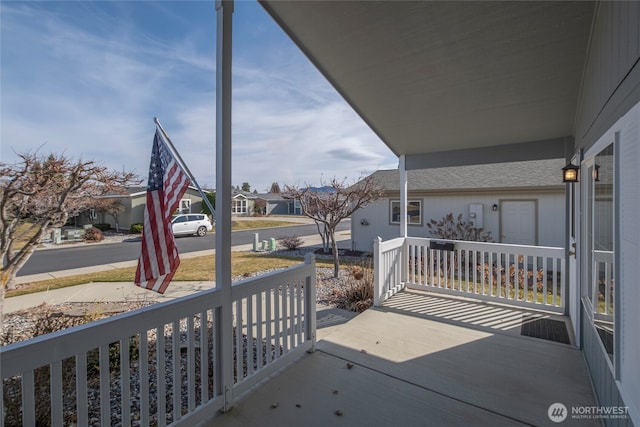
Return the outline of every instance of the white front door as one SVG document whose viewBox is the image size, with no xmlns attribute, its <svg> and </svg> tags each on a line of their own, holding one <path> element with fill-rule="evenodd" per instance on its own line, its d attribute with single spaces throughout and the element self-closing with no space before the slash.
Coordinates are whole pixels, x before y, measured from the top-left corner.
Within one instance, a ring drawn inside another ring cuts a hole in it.
<svg viewBox="0 0 640 427">
<path fill-rule="evenodd" d="M 527 245 L 537 245 L 536 218 L 537 204 L 535 200 L 509 201 L 501 201 L 501 239 L 501 243 L 505 243 Z"/>
</svg>

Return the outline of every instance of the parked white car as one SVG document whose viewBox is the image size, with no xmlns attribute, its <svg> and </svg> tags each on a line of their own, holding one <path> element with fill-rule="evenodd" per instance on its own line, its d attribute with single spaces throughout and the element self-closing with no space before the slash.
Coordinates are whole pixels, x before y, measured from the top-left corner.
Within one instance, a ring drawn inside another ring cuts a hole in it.
<svg viewBox="0 0 640 427">
<path fill-rule="evenodd" d="M 207 232 L 212 230 L 212 225 L 207 216 L 203 214 L 180 214 L 178 215 L 174 215 L 172 219 L 172 230 L 174 235 L 196 235 L 201 237 L 206 235 Z"/>
</svg>

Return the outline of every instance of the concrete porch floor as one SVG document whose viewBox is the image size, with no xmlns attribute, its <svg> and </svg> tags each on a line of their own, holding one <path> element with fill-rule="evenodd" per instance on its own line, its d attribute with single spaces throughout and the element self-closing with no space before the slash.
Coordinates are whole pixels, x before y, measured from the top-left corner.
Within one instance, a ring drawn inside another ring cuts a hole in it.
<svg viewBox="0 0 640 427">
<path fill-rule="evenodd" d="M 563 425 L 600 426 L 599 420 L 572 419 L 571 407 L 596 405 L 581 352 L 573 346 L 520 336 L 517 321 L 526 310 L 495 306 L 412 291 L 405 291 L 391 298 L 383 307 L 370 309 L 343 324 L 320 330 L 317 350 L 276 375 L 239 401 L 230 412 L 218 416 L 208 425 L 225 426 L 477 426 L 557 425 L 546 415 L 550 405 L 559 401 L 568 408 L 569 414 Z"/>
</svg>

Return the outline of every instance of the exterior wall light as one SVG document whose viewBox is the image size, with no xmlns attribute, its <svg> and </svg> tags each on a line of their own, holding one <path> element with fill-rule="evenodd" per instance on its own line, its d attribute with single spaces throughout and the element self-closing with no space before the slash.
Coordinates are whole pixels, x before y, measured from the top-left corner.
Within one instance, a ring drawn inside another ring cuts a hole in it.
<svg viewBox="0 0 640 427">
<path fill-rule="evenodd" d="M 496 211 L 498 210 L 498 206 L 497 204 L 493 204 L 492 207 L 492 211 Z"/>
<path fill-rule="evenodd" d="M 600 166 L 596 164 L 595 163 L 592 175 L 595 182 L 596 181 L 600 181 L 599 176 L 599 172 Z"/>
<path fill-rule="evenodd" d="M 576 166 L 570 163 L 567 165 L 562 169 L 563 173 L 563 182 L 573 183 L 578 182 L 579 172 L 579 166 Z"/>
</svg>

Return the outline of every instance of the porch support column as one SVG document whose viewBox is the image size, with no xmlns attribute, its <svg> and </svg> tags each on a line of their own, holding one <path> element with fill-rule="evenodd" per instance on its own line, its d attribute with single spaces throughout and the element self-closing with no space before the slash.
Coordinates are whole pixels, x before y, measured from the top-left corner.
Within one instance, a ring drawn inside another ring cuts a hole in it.
<svg viewBox="0 0 640 427">
<path fill-rule="evenodd" d="M 407 196 L 407 173 L 405 165 L 405 156 L 403 153 L 399 158 L 399 166 L 400 188 L 400 236 L 406 238 L 407 236 L 407 205 L 408 201 Z"/>
<path fill-rule="evenodd" d="M 406 240 L 408 236 L 408 226 L 407 228 L 408 219 L 407 215 L 408 209 L 408 198 L 407 194 L 408 190 L 408 183 L 406 165 L 406 159 L 403 153 L 399 158 L 400 195 L 400 232 L 401 236 L 404 240 L 402 248 L 400 263 L 401 282 L 406 283 L 408 275 L 408 246 Z"/>
<path fill-rule="evenodd" d="M 216 335 L 218 342 L 216 359 L 217 389 L 223 396 L 223 411 L 228 411 L 232 406 L 233 368 L 232 304 L 231 283 L 231 182 L 232 152 L 231 123 L 232 91 L 232 17 L 234 6 L 233 0 L 216 0 L 217 27 L 216 32 L 216 173 L 216 205 L 215 214 L 216 222 L 215 243 L 216 287 L 220 290 L 223 302 L 221 307 L 216 310 Z"/>
</svg>

